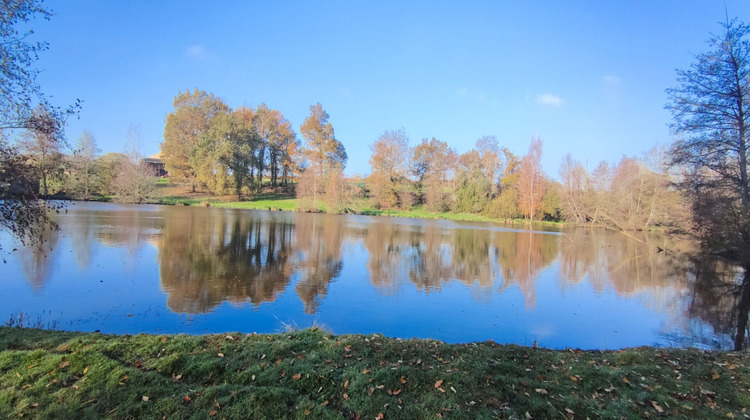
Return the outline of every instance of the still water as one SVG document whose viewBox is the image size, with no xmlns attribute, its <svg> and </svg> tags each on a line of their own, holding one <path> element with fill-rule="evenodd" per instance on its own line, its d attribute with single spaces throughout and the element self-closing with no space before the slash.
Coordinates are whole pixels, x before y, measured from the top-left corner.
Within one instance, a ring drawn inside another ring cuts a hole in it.
<svg viewBox="0 0 750 420">
<path fill-rule="evenodd" d="M 701 270 L 682 252 L 684 248 L 665 237 L 640 237 L 669 250 L 663 253 L 621 233 L 588 230 L 526 231 L 495 225 L 446 221 L 165 206 L 136 206 L 101 203 L 73 203 L 57 219 L 61 230 L 48 233 L 44 252 L 22 247 L 7 255 L 15 245 L 7 235 L 0 237 L 7 263 L 0 264 L 0 323 L 108 333 L 157 333 L 278 332 L 287 327 L 321 325 L 335 333 L 382 333 L 388 336 L 434 338 L 449 342 L 493 341 L 554 348 L 611 349 L 644 345 L 713 348 L 732 348 L 735 320 L 732 294 L 700 280 Z"/>
</svg>

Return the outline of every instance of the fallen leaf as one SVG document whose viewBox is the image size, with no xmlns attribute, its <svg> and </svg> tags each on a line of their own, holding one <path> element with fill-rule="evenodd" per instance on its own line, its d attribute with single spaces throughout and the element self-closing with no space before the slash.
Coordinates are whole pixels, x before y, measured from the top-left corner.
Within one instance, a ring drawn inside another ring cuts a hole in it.
<svg viewBox="0 0 750 420">
<path fill-rule="evenodd" d="M 384 414 L 382 413 L 378 413 L 378 414 L 375 418 L 376 420 L 380 420 L 384 419 Z"/>
<path fill-rule="evenodd" d="M 90 365 L 88 366 L 84 369 L 83 374 L 85 374 L 89 371 Z"/>
<path fill-rule="evenodd" d="M 712 376 L 712 380 L 716 380 L 720 378 L 720 376 L 717 372 L 713 372 Z"/>
<path fill-rule="evenodd" d="M 345 388 L 347 388 L 349 384 L 349 380 L 346 380 L 343 386 Z"/>
<path fill-rule="evenodd" d="M 543 395 L 547 395 L 548 393 L 549 392 L 545 389 L 538 388 L 534 390 L 536 391 L 536 392 Z"/>
<path fill-rule="evenodd" d="M 626 384 L 630 384 L 630 382 L 627 378 L 623 377 L 623 382 L 628 383 Z"/>
<path fill-rule="evenodd" d="M 185 403 L 186 402 L 190 402 L 191 400 L 191 398 L 190 397 L 186 395 L 184 398 Z"/>
<path fill-rule="evenodd" d="M 400 394 L 403 391 L 400 389 L 393 391 L 393 394 L 392 395 L 396 396 Z"/>
<path fill-rule="evenodd" d="M 59 364 L 60 368 L 64 368 L 68 366 L 69 366 L 70 362 L 66 360 L 64 360 Z"/>
<path fill-rule="evenodd" d="M 575 382 L 576 381 L 578 381 L 578 378 L 574 376 L 571 376 L 570 379 Z"/>
<path fill-rule="evenodd" d="M 165 337 L 161 337 L 161 342 L 166 342 L 167 340 L 167 338 Z"/>
<path fill-rule="evenodd" d="M 235 340 L 235 338 L 229 335 L 228 335 L 224 337 L 226 338 L 224 339 L 231 340 Z"/>
<path fill-rule="evenodd" d="M 142 401 L 149 401 L 149 397 L 147 396 L 142 396 Z"/>
<path fill-rule="evenodd" d="M 212 410 L 209 414 L 210 416 L 214 416 L 218 413 L 217 410 Z"/>
<path fill-rule="evenodd" d="M 363 374 L 367 374 L 371 372 L 372 371 L 368 369 L 364 369 L 363 372 Z"/>
<path fill-rule="evenodd" d="M 440 387 L 443 383 L 443 382 L 442 378 L 441 380 L 436 381 L 434 385 L 435 390 L 436 389 Z"/>
<path fill-rule="evenodd" d="M 300 380 L 301 378 L 301 374 L 298 373 L 294 375 L 291 377 L 295 380 Z"/>
<path fill-rule="evenodd" d="M 349 394 L 343 393 L 342 396 L 344 399 L 345 400 L 347 401 L 351 398 L 347 395 Z"/>
<path fill-rule="evenodd" d="M 572 410 L 568 408 L 565 408 L 565 412 L 570 415 L 575 415 L 575 412 Z"/>
<path fill-rule="evenodd" d="M 436 389 L 442 393 L 445 393 L 445 391 L 442 387 L 439 387 Z"/>
<path fill-rule="evenodd" d="M 664 411 L 662 407 L 655 401 L 654 402 L 652 399 L 651 404 L 658 413 L 663 413 Z"/>
<path fill-rule="evenodd" d="M 216 355 L 220 358 L 223 358 L 224 356 L 224 354 L 223 353 L 219 353 Z"/>
</svg>

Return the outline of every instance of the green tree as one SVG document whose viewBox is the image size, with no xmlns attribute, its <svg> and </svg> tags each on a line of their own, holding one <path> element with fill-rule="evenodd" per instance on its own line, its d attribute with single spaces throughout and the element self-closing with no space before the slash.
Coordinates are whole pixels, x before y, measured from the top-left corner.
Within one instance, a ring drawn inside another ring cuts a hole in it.
<svg viewBox="0 0 750 420">
<path fill-rule="evenodd" d="M 173 178 L 185 180 L 191 184 L 193 192 L 195 190 L 198 172 L 205 163 L 203 160 L 206 154 L 205 145 L 199 145 L 201 138 L 205 138 L 210 128 L 212 118 L 219 113 L 229 113 L 229 107 L 220 99 L 209 93 L 195 89 L 192 93 L 188 91 L 180 92 L 173 101 L 174 111 L 167 115 L 164 133 L 164 140 L 161 144 L 162 157 L 165 162 L 166 169 Z"/>
<path fill-rule="evenodd" d="M 521 163 L 521 159 L 507 149 L 502 149 L 505 164 L 500 181 L 500 194 L 492 200 L 486 213 L 489 217 L 498 218 L 512 219 L 520 216 L 518 187 Z"/>
<path fill-rule="evenodd" d="M 480 213 L 484 211 L 492 198 L 493 192 L 493 182 L 494 168 L 486 168 L 484 162 L 477 150 L 473 150 L 464 154 L 459 157 L 456 171 L 455 188 L 455 195 L 456 199 L 453 210 L 457 212 L 463 212 Z"/>
<path fill-rule="evenodd" d="M 244 123 L 237 113 L 216 114 L 209 131 L 208 142 L 214 149 L 212 159 L 227 169 L 231 173 L 234 180 L 234 185 L 238 200 L 242 200 L 242 189 L 247 186 L 249 171 L 252 164 L 253 156 L 252 151 L 256 149 L 259 141 L 252 127 Z M 216 168 L 214 175 L 224 173 L 224 168 Z"/>
</svg>

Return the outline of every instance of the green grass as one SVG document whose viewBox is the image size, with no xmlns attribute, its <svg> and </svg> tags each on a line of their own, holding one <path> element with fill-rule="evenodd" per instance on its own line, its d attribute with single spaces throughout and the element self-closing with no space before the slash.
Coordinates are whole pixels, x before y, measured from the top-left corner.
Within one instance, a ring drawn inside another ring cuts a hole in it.
<svg viewBox="0 0 750 420">
<path fill-rule="evenodd" d="M 93 333 L 71 333 L 0 327 L 0 417 L 5 418 L 243 418 L 308 418 L 312 419 L 385 418 L 408 419 L 459 418 L 550 418 L 652 418 L 669 416 L 695 418 L 741 417 L 750 404 L 750 353 L 642 348 L 611 352 L 555 351 L 515 346 L 503 346 L 490 342 L 450 345 L 434 340 L 396 340 L 377 335 L 334 335 L 315 329 L 271 335 L 220 334 L 203 336 L 163 335 L 110 336 Z"/>
<path fill-rule="evenodd" d="M 251 209 L 272 210 L 277 210 L 294 211 L 296 208 L 296 200 L 293 195 L 285 194 L 280 194 L 267 193 L 263 194 L 259 194 L 250 198 L 245 201 L 235 202 L 218 202 L 212 203 L 213 206 L 227 208 Z"/>
</svg>

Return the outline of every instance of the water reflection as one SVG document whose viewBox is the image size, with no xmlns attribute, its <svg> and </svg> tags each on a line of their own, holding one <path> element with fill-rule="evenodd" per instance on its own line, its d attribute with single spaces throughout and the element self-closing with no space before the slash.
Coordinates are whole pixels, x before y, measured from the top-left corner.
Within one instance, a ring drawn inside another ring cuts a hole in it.
<svg viewBox="0 0 750 420">
<path fill-rule="evenodd" d="M 16 251 L 20 260 L 21 266 L 29 285 L 33 288 L 35 292 L 40 292 L 43 288 L 46 281 L 52 273 L 52 268 L 56 259 L 58 254 L 53 251 L 59 242 L 60 234 L 58 230 L 50 229 L 43 229 L 39 231 L 41 239 L 39 243 L 32 246 L 24 247 L 18 247 Z"/>
<path fill-rule="evenodd" d="M 277 301 L 282 295 L 294 297 L 300 311 L 312 317 L 346 296 L 331 296 L 332 285 L 366 282 L 380 299 L 393 299 L 406 294 L 447 299 L 464 289 L 474 305 L 489 313 L 506 310 L 499 297 L 518 296 L 526 313 L 546 313 L 548 317 L 573 312 L 565 295 L 579 296 L 588 289 L 595 296 L 583 304 L 597 305 L 595 298 L 627 307 L 626 302 L 635 301 L 650 314 L 661 319 L 657 339 L 668 345 L 700 345 L 706 347 L 737 347 L 745 345 L 750 294 L 750 283 L 740 270 L 717 261 L 699 261 L 689 258 L 691 243 L 659 234 L 629 236 L 598 230 L 575 230 L 560 232 L 515 231 L 492 225 L 352 216 L 342 216 L 193 208 L 80 204 L 59 219 L 62 232 L 47 232 L 46 245 L 54 250 L 49 254 L 22 247 L 17 253 L 17 263 L 34 292 L 42 295 L 65 247 L 60 235 L 70 240 L 73 259 L 80 273 L 88 269 L 108 249 L 125 249 L 128 271 L 144 264 L 141 250 L 152 247 L 156 251 L 157 281 L 166 296 L 166 305 L 172 313 L 196 315 L 215 311 L 226 302 L 237 308 L 248 306 L 258 310 Z M 627 320 L 632 309 L 605 307 L 615 315 L 596 313 L 584 320 L 602 331 L 608 330 L 606 321 L 594 318 L 614 317 Z M 390 308 L 382 311 L 429 311 L 425 307 Z M 350 310 L 330 315 L 344 318 L 358 316 Z M 550 308 L 550 287 L 556 289 L 555 306 Z M 645 242 L 657 244 L 668 251 L 660 252 Z M 443 309 L 456 312 L 466 310 L 465 306 Z"/>
<path fill-rule="evenodd" d="M 197 208 L 191 211 L 171 212 L 164 219 L 163 233 L 159 244 L 161 285 L 168 294 L 167 304 L 172 311 L 192 314 L 206 312 L 226 301 L 239 305 L 248 302 L 254 305 L 272 301 L 285 289 L 289 281 L 293 224 L 285 220 L 248 218 L 237 212 L 221 211 L 212 212 L 210 216 Z"/>
</svg>

